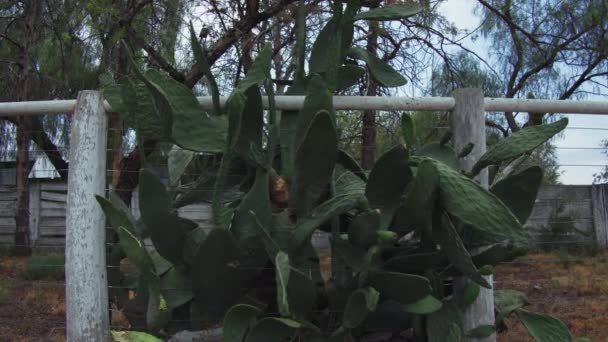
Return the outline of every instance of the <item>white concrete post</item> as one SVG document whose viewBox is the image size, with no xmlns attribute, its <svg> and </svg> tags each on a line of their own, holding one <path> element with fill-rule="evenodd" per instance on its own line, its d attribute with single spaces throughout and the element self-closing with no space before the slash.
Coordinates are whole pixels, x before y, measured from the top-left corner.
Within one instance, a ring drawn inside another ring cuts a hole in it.
<svg viewBox="0 0 608 342">
<path fill-rule="evenodd" d="M 467 157 L 458 159 L 462 170 L 470 171 L 474 164 L 486 151 L 484 98 L 481 89 L 472 88 L 456 89 L 452 94 L 455 100 L 455 106 L 450 116 L 450 127 L 453 133 L 453 144 L 456 154 L 460 152 L 464 146 L 470 142 L 476 145 Z M 481 325 L 494 325 L 495 320 L 494 313 L 494 303 L 493 290 L 482 288 L 476 301 L 463 311 L 465 333 Z M 462 291 L 468 280 L 461 278 L 455 280 L 454 289 L 456 297 Z M 479 175 L 477 179 L 484 188 L 488 189 L 488 172 L 485 168 Z M 480 339 L 469 339 L 469 341 L 496 342 L 496 334 L 489 337 Z M 491 275 L 485 277 L 488 282 L 493 285 L 493 278 Z"/>
<path fill-rule="evenodd" d="M 101 209 L 95 199 L 95 194 L 104 195 L 105 191 L 106 154 L 107 142 L 107 119 L 103 104 L 103 98 L 100 92 L 87 90 L 79 93 L 72 123 L 70 148 L 66 222 L 66 297 L 67 341 L 101 341 L 105 342 L 109 340 L 109 324 L 107 283 L 105 249 L 105 218 Z"/>
<path fill-rule="evenodd" d="M 596 245 L 601 248 L 604 249 L 608 248 L 608 184 L 595 184 L 591 186 L 592 198 L 593 219 L 594 223 Z"/>
</svg>

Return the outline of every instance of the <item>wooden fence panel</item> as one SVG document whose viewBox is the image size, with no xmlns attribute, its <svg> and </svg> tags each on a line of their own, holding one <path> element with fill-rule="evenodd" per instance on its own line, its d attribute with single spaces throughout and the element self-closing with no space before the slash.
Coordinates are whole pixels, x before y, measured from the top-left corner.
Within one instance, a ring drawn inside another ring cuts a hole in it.
<svg viewBox="0 0 608 342">
<path fill-rule="evenodd" d="M 605 218 L 608 206 L 604 204 L 608 199 L 606 185 L 581 186 L 577 185 L 548 185 L 541 188 L 532 213 L 525 226 L 539 245 L 552 242 L 573 244 L 597 242 L 599 246 L 608 247 L 608 236 Z M 31 181 L 30 186 L 30 234 L 33 245 L 49 246 L 49 244 L 60 247 L 64 244 L 65 232 L 66 200 L 67 186 L 66 182 L 48 181 Z M 15 220 L 15 186 L 0 185 L 0 244 L 10 244 L 14 241 Z M 211 208 L 209 204 L 194 204 L 179 209 L 180 216 L 194 221 L 202 227 L 212 229 Z M 328 247 L 327 234 L 317 232 L 313 237 L 313 244 L 320 248 Z M 132 212 L 135 217 L 139 217 L 139 202 L 137 190 L 132 197 Z"/>
<path fill-rule="evenodd" d="M 41 246 L 63 246 L 65 243 L 66 225 L 66 218 L 67 182 L 54 182 L 52 183 L 44 183 L 40 184 L 40 195 L 38 231 L 38 235 L 37 244 Z"/>
<path fill-rule="evenodd" d="M 14 234 L 16 227 L 15 221 L 16 197 L 16 187 L 13 185 L 0 185 L 0 244 L 6 245 L 14 243 Z"/>
</svg>

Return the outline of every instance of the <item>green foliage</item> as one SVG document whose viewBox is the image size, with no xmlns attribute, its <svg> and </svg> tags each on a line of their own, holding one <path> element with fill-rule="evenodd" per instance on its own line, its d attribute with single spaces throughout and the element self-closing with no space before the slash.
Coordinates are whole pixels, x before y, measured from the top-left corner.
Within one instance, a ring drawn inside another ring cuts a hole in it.
<svg viewBox="0 0 608 342">
<path fill-rule="evenodd" d="M 402 141 L 382 154 L 368 175 L 338 144 L 337 118 L 331 96 L 357 83 L 365 71 L 351 59 L 365 61 L 369 75 L 385 87 L 404 85 L 406 79 L 378 57 L 351 45 L 354 20 L 393 20 L 419 13 L 419 5 L 391 5 L 363 12 L 354 0 L 344 9 L 337 1 L 333 16 L 314 42 L 307 70 L 303 63 L 303 41 L 298 41 L 298 73 L 287 94 L 306 96 L 301 110 L 263 113 L 262 93 L 273 96 L 269 83 L 272 49 L 264 47 L 222 109 L 217 105 L 217 92 L 203 49 L 191 31 L 191 43 L 197 62 L 207 76 L 214 99 L 214 116 L 201 111 L 192 92 L 157 72 L 135 70 L 139 82 L 105 88 L 113 106 L 117 106 L 140 133 L 163 141 L 169 187 L 145 167 L 139 174 L 141 221 L 135 221 L 115 195 L 97 199 L 118 236 L 119 246 L 139 272 L 134 286 L 138 295 L 129 304 L 140 307 L 151 333 L 170 329 L 169 318 L 181 318 L 191 329 L 201 322 L 224 324 L 225 341 L 283 341 L 287 339 L 310 341 L 357 339 L 372 331 L 397 331 L 412 329 L 419 340 L 454 341 L 495 331 L 483 326 L 465 333 L 460 310 L 475 301 L 482 286 L 491 288 L 478 266 L 487 274 L 492 266 L 512 256 L 508 242 L 526 237 L 520 222 L 528 217 L 539 183 L 538 168 L 529 168 L 504 178 L 489 192 L 459 170 L 459 158 L 471 151 L 454 151 L 450 145 L 451 132 L 433 132 L 432 139 L 420 139 L 421 132 L 430 132 L 418 115 L 401 116 Z M 525 154 L 563 128 L 563 123 L 528 129 L 494 147 L 478 164 L 484 167 Z M 522 310 L 526 302 L 514 292 L 497 292 L 497 309 L 501 319 L 510 314 L 520 316 L 535 337 L 557 323 Z M 177 215 L 179 207 L 199 201 L 212 202 L 214 227 L 210 232 Z M 320 260 L 310 241 L 318 230 L 331 232 L 331 269 L 322 269 L 331 276 L 322 278 L 320 269 L 328 260 Z M 203 167 L 206 172 L 193 182 L 186 172 L 201 159 L 197 152 L 215 160 Z M 455 277 L 464 277 L 469 281 L 462 296 L 455 296 L 450 285 Z M 476 246 L 475 236 L 488 237 L 497 244 Z M 230 175 L 237 166 L 245 177 L 234 180 Z M 142 243 L 149 236 L 156 252 L 149 251 Z M 302 39 L 303 21 L 298 16 L 298 38 Z M 213 187 L 213 195 L 191 195 Z M 137 119 L 147 119 L 138 127 Z"/>
</svg>

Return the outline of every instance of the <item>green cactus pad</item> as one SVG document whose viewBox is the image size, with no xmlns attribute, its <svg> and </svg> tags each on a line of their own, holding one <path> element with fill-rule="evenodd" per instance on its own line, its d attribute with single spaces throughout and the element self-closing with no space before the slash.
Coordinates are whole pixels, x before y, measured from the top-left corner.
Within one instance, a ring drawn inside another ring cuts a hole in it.
<svg viewBox="0 0 608 342">
<path fill-rule="evenodd" d="M 365 75 L 365 69 L 358 66 L 352 65 L 344 65 L 337 68 L 336 92 L 338 92 L 346 90 L 357 84 L 361 78 Z"/>
<path fill-rule="evenodd" d="M 143 332 L 133 331 L 111 331 L 112 341 L 115 342 L 162 342 L 162 340 L 152 335 Z"/>
<path fill-rule="evenodd" d="M 293 173 L 293 165 L 297 148 L 295 141 L 296 132 L 298 131 L 298 123 L 299 111 L 282 111 L 280 115 L 280 124 L 279 135 L 281 154 L 281 163 L 280 174 L 290 183 Z M 296 79 L 293 86 L 292 86 L 286 91 L 285 95 L 307 95 L 307 89 L 308 79 Z"/>
<path fill-rule="evenodd" d="M 427 278 L 418 275 L 383 271 L 371 271 L 368 280 L 369 284 L 379 291 L 382 296 L 399 302 L 402 304 L 410 304 L 419 300 L 431 294 L 431 287 Z M 403 290 L 407 288 L 407 292 Z"/>
<path fill-rule="evenodd" d="M 289 309 L 291 316 L 298 319 L 306 319 L 310 314 L 316 304 L 317 296 L 315 285 L 312 278 L 316 277 L 319 282 L 321 278 L 318 270 L 313 270 L 313 268 L 318 268 L 318 264 L 310 264 L 304 265 L 299 269 L 296 266 L 291 272 L 289 282 L 287 289 Z"/>
<path fill-rule="evenodd" d="M 262 169 L 258 169 L 253 186 L 251 188 L 242 200 L 235 212 L 231 226 L 231 230 L 236 240 L 240 250 L 245 253 L 250 253 L 250 257 L 255 257 L 255 260 L 251 260 L 253 265 L 261 267 L 267 258 L 263 250 L 263 246 L 260 229 L 258 225 L 262 225 L 265 229 L 270 230 L 272 226 L 272 211 L 269 193 L 269 173 Z M 254 220 L 252 216 L 253 212 L 256 215 Z"/>
<path fill-rule="evenodd" d="M 195 33 L 194 28 L 191 21 L 190 23 L 189 29 L 190 33 L 190 42 L 193 53 L 195 59 L 197 64 L 202 71 L 205 76 L 207 83 L 208 88 L 211 95 L 214 109 L 214 115 L 220 115 L 221 113 L 220 102 L 218 86 L 214 76 L 207 58 L 207 54 L 203 47 L 200 45 Z"/>
<path fill-rule="evenodd" d="M 500 162 L 514 158 L 531 151 L 550 139 L 567 127 L 568 122 L 568 118 L 564 118 L 551 124 L 527 127 L 500 141 L 481 157 L 474 166 L 471 172 L 474 175 L 478 174 L 482 169 L 490 165 L 496 164 Z"/>
<path fill-rule="evenodd" d="M 182 264 L 182 249 L 187 232 L 191 229 L 184 224 L 189 220 L 181 219 L 171 210 L 171 200 L 164 186 L 157 177 L 147 170 L 143 169 L 140 172 L 139 187 L 140 209 L 142 218 L 149 232 L 155 248 L 162 257 L 175 264 Z"/>
<path fill-rule="evenodd" d="M 365 207 L 367 203 L 364 196 L 353 194 L 355 195 L 349 195 L 334 197 L 324 202 L 314 209 L 309 215 L 298 222 L 290 242 L 290 251 L 294 251 L 299 249 L 309 242 L 315 230 L 319 228 L 319 226 L 333 218 L 352 209 Z"/>
<path fill-rule="evenodd" d="M 254 323 L 257 316 L 261 315 L 261 310 L 255 306 L 244 304 L 237 304 L 229 309 L 224 318 L 223 323 L 223 334 L 224 342 L 242 342 L 245 337 L 247 332 Z"/>
<path fill-rule="evenodd" d="M 413 178 L 411 170 L 408 163 L 409 159 L 409 155 L 404 145 L 397 145 L 380 157 L 371 171 L 367 182 L 365 194 L 369 202 L 371 208 L 380 210 L 381 218 L 380 230 L 387 229 L 391 222 L 407 186 Z"/>
<path fill-rule="evenodd" d="M 283 318 L 267 317 L 269 318 L 264 318 L 258 321 L 251 329 L 244 342 L 281 342 L 291 338 L 295 334 L 297 330 L 303 327 L 301 323 L 287 318 Z"/>
<path fill-rule="evenodd" d="M 114 196 L 115 200 L 118 200 L 118 202 L 114 202 L 110 200 L 104 198 L 98 195 L 95 196 L 98 203 L 102 209 L 109 224 L 114 230 L 118 231 L 121 226 L 135 236 L 141 236 L 137 230 L 133 219 L 129 210 L 119 198 L 111 192 L 110 197 Z M 120 206 L 121 203 L 124 207 Z M 118 205 L 113 204 L 117 203 Z"/>
<path fill-rule="evenodd" d="M 417 151 L 416 155 L 422 157 L 428 157 L 434 159 L 443 163 L 447 165 L 456 170 L 459 170 L 458 164 L 458 160 L 455 151 L 451 147 L 446 145 L 442 145 L 438 143 L 432 143 L 424 146 L 418 151 Z"/>
<path fill-rule="evenodd" d="M 289 200 L 291 208 L 297 215 L 301 217 L 305 215 L 315 206 L 322 194 L 326 192 L 331 179 L 338 155 L 337 136 L 332 120 L 328 112 L 322 111 L 317 114 L 312 122 L 304 139 L 297 150 L 295 164 L 293 181 L 290 188 L 290 196 Z"/>
<path fill-rule="evenodd" d="M 203 152 L 221 152 L 226 144 L 227 122 L 223 116 L 210 116 L 202 110 L 198 101 L 190 89 L 178 82 L 164 76 L 153 70 L 148 70 L 145 74 L 146 83 L 153 96 L 158 110 L 168 113 L 171 117 L 172 127 L 172 137 L 178 145 L 186 149 Z"/>
<path fill-rule="evenodd" d="M 558 319 L 549 315 L 537 313 L 522 309 L 517 309 L 516 312 L 517 316 L 524 324 L 530 334 L 538 341 L 568 342 L 572 341 L 572 337 L 567 325 Z"/>
<path fill-rule="evenodd" d="M 504 179 L 493 185 L 490 191 L 495 195 L 506 205 L 522 224 L 526 222 L 531 214 L 543 177 L 543 170 L 538 166 L 531 166 L 517 173 L 510 175 Z"/>
<path fill-rule="evenodd" d="M 462 321 L 462 315 L 456 304 L 450 301 L 444 301 L 441 309 L 427 316 L 426 317 L 426 327 L 427 337 L 429 342 L 458 342 L 462 341 L 463 334 Z"/>
<path fill-rule="evenodd" d="M 161 292 L 170 308 L 174 309 L 187 303 L 193 299 L 194 295 L 192 291 L 192 286 L 190 276 L 184 269 L 173 267 L 160 277 Z"/>
<path fill-rule="evenodd" d="M 432 223 L 432 218 L 433 214 L 436 210 L 436 204 L 438 195 L 439 181 L 439 175 L 434 163 L 427 159 L 421 162 L 418 166 L 415 177 L 405 196 L 403 203 L 397 210 L 393 224 L 391 225 L 391 229 L 402 235 L 408 233 L 414 227 L 421 229 L 428 229 Z"/>
<path fill-rule="evenodd" d="M 471 226 L 480 231 L 488 234 L 494 236 L 511 239 L 524 239 L 526 236 L 525 232 L 517 219 L 510 211 L 496 196 L 482 188 L 479 184 L 442 163 L 434 161 L 435 165 L 440 176 L 440 198 L 442 205 L 450 215 L 457 217 L 460 221 Z"/>
<path fill-rule="evenodd" d="M 367 182 L 367 175 L 360 165 L 355 161 L 353 157 L 343 150 L 339 150 L 337 162 L 339 164 L 347 170 L 351 172 L 360 178 L 365 182 Z"/>
<path fill-rule="evenodd" d="M 416 314 L 430 314 L 439 310 L 440 310 L 443 304 L 442 302 L 431 295 L 429 295 L 413 303 L 403 305 L 403 310 L 406 312 Z"/>
<path fill-rule="evenodd" d="M 117 84 L 111 84 L 104 86 L 103 91 L 104 97 L 111 106 L 113 111 L 119 113 L 128 127 L 132 127 L 137 133 L 149 138 L 161 138 L 164 134 L 163 127 L 158 114 L 155 109 L 153 99 L 144 83 L 136 83 L 130 80 L 126 80 Z"/>
<path fill-rule="evenodd" d="M 387 63 L 381 59 L 365 50 L 357 47 L 351 47 L 348 51 L 349 56 L 355 59 L 361 60 L 365 62 L 372 77 L 381 85 L 388 88 L 397 87 L 405 85 L 407 81 L 400 73 L 395 70 Z"/>
<path fill-rule="evenodd" d="M 196 305 L 202 316 L 209 321 L 217 322 L 222 319 L 227 309 L 233 305 L 239 298 L 243 287 L 242 276 L 240 269 L 239 252 L 235 241 L 229 230 L 216 228 L 211 231 L 199 249 L 193 261 L 196 266 L 191 269 L 192 281 L 192 287 L 194 292 Z"/>
<path fill-rule="evenodd" d="M 290 316 L 288 294 L 287 290 L 289 282 L 290 270 L 289 257 L 285 252 L 279 251 L 275 258 L 276 277 L 277 297 L 277 302 L 280 314 L 285 317 Z"/>
<path fill-rule="evenodd" d="M 263 83 L 270 75 L 271 64 L 273 55 L 273 51 L 272 47 L 267 43 L 260 51 L 251 65 L 248 70 L 244 78 L 240 81 L 238 85 L 238 89 L 245 91 L 252 87 L 259 88 Z"/>
<path fill-rule="evenodd" d="M 444 213 L 442 220 L 440 229 L 436 229 L 442 249 L 447 256 L 449 260 L 457 270 L 477 283 L 482 286 L 491 289 L 491 285 L 481 275 L 473 262 L 469 253 L 448 216 Z"/>
<path fill-rule="evenodd" d="M 169 183 L 172 187 L 178 185 L 181 177 L 192 160 L 194 156 L 194 152 L 189 150 L 185 150 L 179 147 L 174 145 L 170 151 L 168 155 L 168 160 L 167 165 L 169 176 Z"/>
<path fill-rule="evenodd" d="M 409 254 L 400 256 L 396 256 L 389 259 L 383 264 L 383 268 L 392 271 L 406 273 L 420 273 L 427 269 L 435 268 L 447 264 L 447 258 L 442 252 L 428 252 L 424 253 Z"/>
<path fill-rule="evenodd" d="M 368 210 L 357 215 L 349 225 L 348 235 L 349 241 L 354 245 L 366 249 L 377 243 L 377 233 L 380 226 L 380 214 L 378 210 Z"/>
<path fill-rule="evenodd" d="M 337 34 L 340 29 L 340 19 L 337 17 L 332 17 L 321 30 L 312 46 L 309 62 L 309 69 L 311 74 L 316 73 L 325 73 L 334 66 L 333 64 L 338 62 L 335 56 L 336 51 L 341 44 L 339 35 Z"/>
<path fill-rule="evenodd" d="M 366 251 L 351 244 L 347 241 L 339 238 L 332 241 L 332 246 L 336 253 L 336 257 L 343 261 L 345 265 L 352 269 L 353 271 L 358 272 L 363 271 L 366 263 L 365 256 L 366 258 Z"/>
<path fill-rule="evenodd" d="M 369 313 L 375 311 L 377 305 L 381 294 L 372 287 L 367 287 L 362 289 L 357 290 L 351 294 L 344 309 L 343 324 L 344 328 L 352 329 L 358 327 L 366 318 Z"/>
<path fill-rule="evenodd" d="M 241 108 L 241 111 L 237 113 L 238 109 L 228 114 L 232 116 L 230 119 L 230 131 L 232 135 L 230 138 L 230 143 L 233 149 L 238 155 L 246 160 L 251 159 L 252 151 L 262 150 L 262 138 L 264 122 L 264 113 L 261 93 L 259 87 L 251 87 L 244 91 L 245 100 Z M 235 124 L 239 127 L 234 127 Z"/>
<path fill-rule="evenodd" d="M 322 111 L 329 113 L 331 118 L 333 115 L 333 100 L 332 95 L 327 88 L 327 86 L 322 78 L 317 74 L 313 74 L 308 81 L 307 84 L 306 96 L 301 109 L 298 114 L 296 122 L 296 131 L 293 139 L 294 151 L 298 151 L 303 142 L 309 134 L 310 128 L 318 114 Z M 333 125 L 333 117 L 331 121 Z"/>
<path fill-rule="evenodd" d="M 465 307 L 466 306 L 473 304 L 478 297 L 480 293 L 480 288 L 479 284 L 472 282 L 468 282 L 465 287 L 462 294 L 462 303 Z"/>
<path fill-rule="evenodd" d="M 401 137 L 409 149 L 416 143 L 416 133 L 415 124 L 411 116 L 406 113 L 402 113 L 400 122 L 401 130 Z"/>
<path fill-rule="evenodd" d="M 476 266 L 479 267 L 487 265 L 496 265 L 502 262 L 507 261 L 513 257 L 510 248 L 509 248 L 501 243 L 499 243 L 488 246 L 482 250 L 478 251 L 474 254 L 472 254 L 472 259 Z"/>
</svg>

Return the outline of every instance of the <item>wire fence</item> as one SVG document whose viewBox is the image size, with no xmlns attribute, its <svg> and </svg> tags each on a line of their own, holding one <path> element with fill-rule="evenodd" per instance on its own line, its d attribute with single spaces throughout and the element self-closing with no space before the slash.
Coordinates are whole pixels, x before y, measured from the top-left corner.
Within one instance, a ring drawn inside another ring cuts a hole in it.
<svg viewBox="0 0 608 342">
<path fill-rule="evenodd" d="M 520 246 L 532 250 L 530 255 L 502 263 L 495 268 L 494 286 L 498 289 L 513 288 L 527 293 L 536 308 L 543 308 L 568 322 L 580 322 L 580 308 L 603 304 L 608 310 L 608 289 L 605 285 L 608 278 L 608 254 L 596 247 L 594 235 L 591 190 L 582 190 L 585 194 L 571 194 L 572 188 L 556 186 L 539 195 L 532 215 L 526 225 L 535 238 Z M 65 228 L 54 223 L 66 218 L 57 213 L 57 209 L 64 209 L 62 197 L 66 191 L 38 188 L 39 194 L 46 193 L 47 199 L 41 199 L 38 208 L 55 209 L 56 216 L 48 217 L 54 224 L 45 226 L 40 212 L 28 209 L 28 215 L 39 215 L 38 240 L 32 241 L 35 249 L 34 256 L 27 259 L 11 256 L 11 249 L 24 246 L 13 243 L 15 224 L 11 220 L 17 213 L 10 206 L 1 206 L 13 199 L 2 200 L 3 194 L 11 198 L 10 185 L 5 192 L 0 184 L 0 250 L 4 255 L 0 260 L 0 336 L 18 336 L 38 340 L 61 339 L 65 334 L 65 283 L 63 263 Z M 108 263 L 107 272 L 119 275 L 119 280 L 110 277 L 108 284 L 110 295 L 111 329 L 146 330 L 145 313 L 124 307 L 121 297 L 134 299 L 138 292 L 137 286 L 128 282 L 140 274 L 125 260 L 120 263 Z M 199 204 L 181 208 L 178 214 L 189 218 L 194 217 L 199 225 L 209 225 L 209 206 Z M 319 248 L 320 263 L 309 271 L 329 272 L 331 254 L 326 250 Z M 601 163 L 575 163 L 560 161 L 557 166 L 567 168 L 604 168 Z M 601 153 L 608 149 L 602 147 L 576 146 L 557 146 L 556 150 L 590 151 Z M 608 131 L 608 127 L 568 127 L 567 130 L 596 131 Z M 177 327 L 185 327 L 192 321 L 175 317 L 168 323 Z M 115 172 L 136 173 L 140 171 L 113 169 L 110 162 L 105 174 L 110 178 Z M 207 196 L 213 194 L 213 188 L 195 188 L 192 192 Z M 187 170 L 183 176 L 195 179 L 203 174 L 200 170 Z M 161 292 L 185 292 L 192 288 L 162 287 Z M 134 215 L 138 215 L 138 199 L 135 191 L 131 205 Z M 250 177 L 251 174 L 235 172 L 227 175 L 234 179 Z M 53 244 L 42 238 L 44 228 L 51 228 L 48 236 L 54 238 Z M 41 168 L 42 173 L 70 171 L 66 169 Z M 321 233 L 315 236 L 320 246 L 326 237 Z M 24 320 L 35 322 L 29 329 L 24 329 Z M 271 270 L 275 267 L 255 267 L 257 271 Z M 574 309 L 569 311 L 565 309 L 564 302 Z M 591 310 L 598 317 L 606 314 Z M 110 241 L 105 241 L 108 248 L 115 244 Z M 50 208 L 49 203 L 57 204 L 55 208 Z M 113 232 L 112 227 L 107 227 L 107 232 Z M 147 245 L 152 251 L 153 247 L 148 241 Z M 588 327 L 589 335 L 594 332 Z"/>
</svg>

